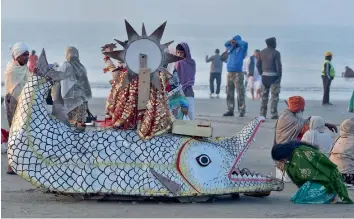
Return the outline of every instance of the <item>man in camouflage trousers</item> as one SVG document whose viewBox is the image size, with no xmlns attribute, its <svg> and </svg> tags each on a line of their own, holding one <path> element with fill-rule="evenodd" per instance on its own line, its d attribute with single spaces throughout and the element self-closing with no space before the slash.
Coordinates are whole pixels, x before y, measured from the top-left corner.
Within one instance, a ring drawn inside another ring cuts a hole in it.
<svg viewBox="0 0 354 219">
<path fill-rule="evenodd" d="M 243 65 L 243 61 L 247 54 L 248 46 L 247 42 L 243 41 L 239 35 L 237 35 L 231 40 L 226 42 L 225 45 L 228 53 L 227 66 L 228 75 L 227 76 L 227 105 L 228 111 L 222 116 L 234 116 L 235 98 L 235 88 L 236 88 L 238 95 L 239 100 L 240 112 L 239 116 L 244 118 L 245 114 L 245 93 L 244 80 Z"/>
<path fill-rule="evenodd" d="M 280 52 L 276 50 L 276 38 L 272 37 L 273 38 L 266 39 L 267 48 L 263 49 L 260 53 L 260 57 L 257 63 L 257 67 L 258 71 L 262 76 L 261 100 L 261 104 L 260 115 L 266 117 L 267 115 L 267 108 L 269 97 L 269 91 L 271 94 L 271 109 L 270 111 L 271 115 L 271 119 L 278 119 L 278 112 L 277 108 L 278 106 L 281 80 L 282 76 L 282 68 L 281 57 Z"/>
</svg>

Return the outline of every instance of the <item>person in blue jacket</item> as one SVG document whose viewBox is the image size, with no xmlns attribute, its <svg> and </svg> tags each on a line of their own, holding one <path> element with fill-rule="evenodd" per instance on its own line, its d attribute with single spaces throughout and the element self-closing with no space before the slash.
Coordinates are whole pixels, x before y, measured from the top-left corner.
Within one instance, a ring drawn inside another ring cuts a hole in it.
<svg viewBox="0 0 354 219">
<path fill-rule="evenodd" d="M 235 87 L 238 93 L 239 103 L 240 117 L 245 117 L 245 89 L 244 84 L 243 61 L 247 55 L 248 49 L 248 43 L 242 40 L 241 36 L 237 35 L 230 40 L 225 43 L 225 46 L 228 54 L 227 65 L 227 69 L 228 73 L 227 78 L 227 105 L 228 111 L 223 116 L 234 116 L 235 98 Z"/>
</svg>

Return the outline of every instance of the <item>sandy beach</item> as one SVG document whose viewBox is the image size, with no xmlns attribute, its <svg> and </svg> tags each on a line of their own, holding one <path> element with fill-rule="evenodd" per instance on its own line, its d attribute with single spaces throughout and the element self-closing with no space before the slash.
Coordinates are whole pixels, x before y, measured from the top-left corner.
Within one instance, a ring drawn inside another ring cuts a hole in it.
<svg viewBox="0 0 354 219">
<path fill-rule="evenodd" d="M 6 155 L 2 154 L 1 167 L 1 184 L 2 217 L 352 217 L 354 213 L 353 207 L 349 205 L 295 205 L 289 200 L 297 188 L 291 183 L 287 183 L 283 192 L 272 192 L 269 197 L 261 198 L 242 196 L 238 199 L 230 200 L 219 199 L 212 203 L 194 203 L 190 204 L 172 203 L 111 202 L 79 201 L 73 198 L 44 193 L 18 176 L 6 175 L 7 162 Z M 246 117 L 242 118 L 234 117 L 221 117 L 226 109 L 226 101 L 222 99 L 196 99 L 196 111 L 197 119 L 211 121 L 214 129 L 214 136 L 231 136 L 237 132 L 253 118 L 259 115 L 260 101 L 246 100 Z M 256 136 L 255 141 L 246 154 L 240 167 L 246 167 L 253 171 L 275 175 L 275 169 L 270 154 L 274 136 L 274 129 L 275 121 L 268 119 L 261 127 Z M 305 116 L 316 115 L 323 116 L 329 122 L 339 126 L 343 120 L 354 116 L 354 114 L 347 112 L 348 106 L 348 101 L 344 102 L 334 101 L 335 106 L 323 107 L 320 101 L 306 101 L 306 107 Z M 90 101 L 90 109 L 93 114 L 102 115 L 104 111 L 104 99 L 96 98 Z M 283 110 L 286 106 L 283 100 L 279 102 L 279 111 Z M 354 190 L 350 190 L 350 196 L 354 200 Z M 7 128 L 6 124 L 2 121 L 2 127 Z M 2 119 L 5 115 L 2 106 Z"/>
</svg>

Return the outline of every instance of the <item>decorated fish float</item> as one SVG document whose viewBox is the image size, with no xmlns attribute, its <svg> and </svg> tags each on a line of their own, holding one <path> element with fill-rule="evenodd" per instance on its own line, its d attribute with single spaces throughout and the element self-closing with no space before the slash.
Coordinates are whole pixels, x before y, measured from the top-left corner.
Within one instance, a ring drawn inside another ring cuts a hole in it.
<svg viewBox="0 0 354 219">
<path fill-rule="evenodd" d="M 19 97 L 10 132 L 8 143 L 8 154 L 9 164 L 16 173 L 34 185 L 56 193 L 73 195 L 92 196 L 140 199 L 163 198 L 175 198 L 183 202 L 204 201 L 217 196 L 245 193 L 252 194 L 269 193 L 273 191 L 281 191 L 285 185 L 278 179 L 238 168 L 241 159 L 252 142 L 257 131 L 264 118 L 259 116 L 253 120 L 233 137 L 199 137 L 166 133 L 147 140 L 141 139 L 135 130 L 123 130 L 97 127 L 87 128 L 85 132 L 78 132 L 47 113 L 45 105 L 45 97 L 54 83 L 69 77 L 64 73 L 49 68 L 44 49 L 37 64 L 38 72 L 34 75 L 29 77 L 28 81 Z M 148 57 L 147 64 L 152 75 L 160 71 L 167 71 L 163 66 L 178 59 L 171 54 L 164 52 L 167 44 L 159 45 L 165 24 L 161 25 L 151 36 L 147 36 L 144 26 L 142 36 L 138 35 L 126 21 L 129 43 L 122 43 L 124 50 L 110 52 L 110 57 L 126 62 L 131 76 L 140 70 L 136 67 L 140 61 L 137 56 L 141 54 L 140 48 L 145 48 L 144 55 Z"/>
</svg>

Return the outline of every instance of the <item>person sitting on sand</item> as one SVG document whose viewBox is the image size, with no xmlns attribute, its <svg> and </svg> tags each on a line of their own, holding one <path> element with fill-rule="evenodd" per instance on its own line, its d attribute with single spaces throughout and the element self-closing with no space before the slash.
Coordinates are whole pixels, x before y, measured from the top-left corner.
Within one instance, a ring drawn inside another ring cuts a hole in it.
<svg viewBox="0 0 354 219">
<path fill-rule="evenodd" d="M 323 117 L 319 116 L 311 116 L 309 123 L 309 130 L 305 132 L 305 133 L 301 140 L 302 141 L 312 145 L 318 146 L 321 152 L 328 156 L 329 156 L 330 152 L 333 142 L 332 136 L 325 132 L 325 122 Z"/>
<path fill-rule="evenodd" d="M 346 66 L 345 68 L 345 72 L 342 73 L 342 76 L 345 77 L 350 78 L 354 78 L 354 72 L 350 67 Z"/>
<path fill-rule="evenodd" d="M 335 142 L 330 155 L 330 160 L 335 164 L 336 164 L 338 169 L 343 176 L 346 183 L 354 185 L 354 118 L 350 118 L 352 119 L 347 119 L 341 124 L 340 129 L 340 136 Z"/>
<path fill-rule="evenodd" d="M 53 105 L 53 114 L 55 115 L 63 111 L 66 113 L 69 120 L 75 122 L 75 126 L 81 130 L 85 127 L 85 123 L 87 115 L 87 101 L 92 98 L 92 94 L 90 84 L 88 80 L 86 68 L 84 66 L 80 61 L 79 56 L 78 50 L 74 47 L 67 47 L 66 50 L 66 61 L 60 66 L 59 71 L 64 72 L 71 72 L 71 77 L 64 80 L 56 84 L 55 89 L 52 95 L 54 104 Z"/>
<path fill-rule="evenodd" d="M 336 165 L 331 162 L 328 157 L 319 151 L 318 147 L 303 142 L 295 141 L 290 141 L 283 144 L 278 144 L 273 147 L 271 153 L 272 158 L 276 163 L 277 167 L 288 175 L 294 184 L 300 189 L 292 196 L 291 201 L 297 204 L 323 204 L 336 203 L 340 202 L 349 204 L 353 203 L 349 196 L 341 175 L 337 169 Z"/>
<path fill-rule="evenodd" d="M 18 100 L 21 92 L 27 81 L 28 76 L 31 74 L 27 65 L 29 58 L 29 50 L 27 45 L 21 42 L 19 42 L 12 46 L 11 49 L 12 60 L 7 64 L 5 72 L 5 95 L 11 95 L 14 99 Z M 10 128 L 11 126 L 14 113 L 9 111 L 15 110 L 16 106 L 15 103 L 10 103 L 11 100 L 5 100 L 5 106 L 7 113 L 7 117 Z M 16 174 L 9 165 L 8 167 L 7 174 Z"/>
<path fill-rule="evenodd" d="M 283 111 L 279 117 L 276 123 L 275 130 L 275 139 L 274 144 L 281 144 L 291 140 L 300 140 L 304 134 L 308 129 L 309 122 L 311 117 L 307 118 L 303 118 L 303 113 L 305 109 L 305 101 L 303 97 L 299 96 L 293 96 L 289 98 L 288 103 L 288 108 Z M 325 126 L 333 132 L 337 132 L 336 126 L 325 122 Z"/>
</svg>

